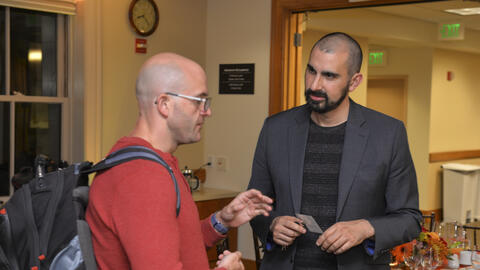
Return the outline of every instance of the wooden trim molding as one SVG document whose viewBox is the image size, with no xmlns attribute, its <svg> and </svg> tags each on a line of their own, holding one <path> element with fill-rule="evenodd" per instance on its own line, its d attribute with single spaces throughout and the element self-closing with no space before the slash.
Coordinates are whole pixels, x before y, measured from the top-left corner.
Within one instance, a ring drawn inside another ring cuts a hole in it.
<svg viewBox="0 0 480 270">
<path fill-rule="evenodd" d="M 289 70 L 287 67 L 295 65 L 294 61 L 295 57 L 289 57 L 295 53 L 286 46 L 286 40 L 290 40 L 291 31 L 289 31 L 291 14 L 309 10 L 323 10 L 354 7 L 363 7 L 384 5 L 391 4 L 397 4 L 423 2 L 420 0 L 380 0 L 372 1 L 350 2 L 347 0 L 326 0 L 322 1 L 314 0 L 272 0 L 271 33 L 270 64 L 270 73 L 269 112 L 270 115 L 280 112 L 288 105 L 285 103 L 288 98 L 290 89 L 286 78 L 287 74 L 285 72 Z"/>
<path fill-rule="evenodd" d="M 480 158 L 480 150 L 469 150 L 465 151 L 458 151 L 444 152 L 430 153 L 429 156 L 429 161 L 430 163 L 442 161 L 448 161 L 464 159 Z"/>
<path fill-rule="evenodd" d="M 12 7 L 16 8 L 20 8 L 40 11 L 57 13 L 69 15 L 76 15 L 76 4 L 74 0 L 0 0 L 0 5 Z"/>
<path fill-rule="evenodd" d="M 76 61 L 74 75 L 76 83 L 73 87 L 79 87 L 79 93 L 83 92 L 83 100 L 84 104 L 83 108 L 84 146 L 84 160 L 98 161 L 106 154 L 102 152 L 103 117 L 102 113 L 103 103 L 102 99 L 103 95 L 102 54 L 102 5 L 101 1 L 87 0 L 77 2 L 77 14 L 74 18 L 76 40 L 74 46 L 76 49 Z"/>
</svg>

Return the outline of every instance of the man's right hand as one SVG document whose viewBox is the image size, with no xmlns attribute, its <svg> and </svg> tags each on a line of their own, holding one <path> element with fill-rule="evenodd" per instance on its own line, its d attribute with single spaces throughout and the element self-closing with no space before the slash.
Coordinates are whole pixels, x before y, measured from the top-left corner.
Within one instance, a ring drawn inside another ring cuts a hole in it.
<svg viewBox="0 0 480 270">
<path fill-rule="evenodd" d="M 300 235 L 306 233 L 306 229 L 303 226 L 303 222 L 302 220 L 292 216 L 279 216 L 274 219 L 270 227 L 270 231 L 272 232 L 274 242 L 279 245 L 284 246 L 288 246 L 292 244 L 295 239 Z"/>
<path fill-rule="evenodd" d="M 224 254 L 220 254 L 219 259 L 216 264 L 218 268 L 222 267 L 228 270 L 244 270 L 244 266 L 241 260 L 241 254 L 239 251 L 233 252 L 227 250 L 222 253 Z"/>
</svg>

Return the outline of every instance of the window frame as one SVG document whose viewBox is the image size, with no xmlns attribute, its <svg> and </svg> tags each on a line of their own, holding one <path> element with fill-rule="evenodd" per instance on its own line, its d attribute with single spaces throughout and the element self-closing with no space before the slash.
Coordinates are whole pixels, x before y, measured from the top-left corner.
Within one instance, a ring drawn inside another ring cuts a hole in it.
<svg viewBox="0 0 480 270">
<path fill-rule="evenodd" d="M 11 9 L 17 7 L 4 6 L 0 1 L 0 6 L 5 8 L 5 64 L 5 94 L 0 94 L 0 102 L 4 102 L 10 104 L 9 128 L 10 132 L 9 156 L 10 160 L 9 169 L 9 181 L 14 174 L 15 162 L 15 103 L 36 103 L 61 104 L 61 127 L 60 158 L 71 163 L 71 132 L 72 128 L 71 121 L 72 112 L 71 110 L 73 81 L 72 80 L 72 28 L 70 16 L 57 12 L 57 95 L 53 97 L 47 96 L 11 95 L 11 79 L 10 74 L 11 34 L 10 19 Z M 13 194 L 13 187 L 10 183 L 10 196 L 0 196 L 0 201 L 6 202 Z M 40 11 L 34 9 L 32 11 Z"/>
</svg>

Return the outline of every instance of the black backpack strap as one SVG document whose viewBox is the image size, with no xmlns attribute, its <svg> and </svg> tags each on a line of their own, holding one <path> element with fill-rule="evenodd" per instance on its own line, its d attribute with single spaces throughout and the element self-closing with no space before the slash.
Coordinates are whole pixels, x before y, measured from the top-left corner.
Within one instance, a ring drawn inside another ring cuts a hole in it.
<svg viewBox="0 0 480 270">
<path fill-rule="evenodd" d="M 141 159 L 148 160 L 159 163 L 167 169 L 174 184 L 176 196 L 176 216 L 178 216 L 180 211 L 180 204 L 181 200 L 180 195 L 178 184 L 172 169 L 170 167 L 157 153 L 149 148 L 142 146 L 129 146 L 118 150 L 112 153 L 96 164 L 90 169 L 82 170 L 82 173 L 87 174 L 94 172 L 97 172 L 105 170 L 126 162 L 137 159 Z"/>
<path fill-rule="evenodd" d="M 40 241 L 39 232 L 37 231 L 37 227 L 34 216 L 31 193 L 30 185 L 25 185 L 22 189 L 18 190 L 23 197 L 22 201 L 25 202 L 23 206 L 23 211 L 25 218 L 25 222 L 27 223 L 26 228 L 27 228 L 26 233 L 28 234 L 28 238 L 32 240 L 31 244 L 30 249 L 35 256 L 29 256 L 29 267 L 39 266 L 39 260 L 37 257 L 40 252 Z"/>
<path fill-rule="evenodd" d="M 58 206 L 63 193 L 64 185 L 64 174 L 60 170 L 55 172 L 56 179 L 51 181 L 55 183 L 52 188 L 52 197 L 48 202 L 46 210 L 44 219 L 45 223 L 38 232 L 39 246 L 39 251 L 35 254 L 40 254 L 40 256 L 46 256 L 48 245 L 52 231 L 55 218 L 57 211 Z M 40 183 L 45 179 L 39 178 L 38 179 L 37 183 Z M 36 228 L 35 226 L 35 231 L 37 232 Z"/>
<path fill-rule="evenodd" d="M 5 254 L 1 245 L 0 246 L 0 269 L 5 270 L 10 270 L 11 267 L 6 255 Z"/>
<path fill-rule="evenodd" d="M 13 246 L 11 226 L 6 208 L 0 208 L 0 269 L 19 270 L 19 268 L 17 260 Z"/>
</svg>

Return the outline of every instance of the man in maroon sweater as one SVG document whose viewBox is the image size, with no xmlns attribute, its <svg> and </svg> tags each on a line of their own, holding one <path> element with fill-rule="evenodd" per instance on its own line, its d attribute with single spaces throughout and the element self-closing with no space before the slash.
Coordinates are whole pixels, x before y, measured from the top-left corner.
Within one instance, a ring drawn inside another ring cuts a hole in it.
<svg viewBox="0 0 480 270">
<path fill-rule="evenodd" d="M 211 115 L 205 72 L 197 63 L 178 55 L 170 53 L 162 53 L 152 57 L 143 65 L 138 76 L 136 86 L 136 94 L 139 110 L 139 114 L 135 128 L 129 136 L 121 138 L 113 147 L 111 152 L 132 144 L 151 148 L 164 159 L 172 169 L 178 182 L 181 201 L 180 212 L 176 217 L 176 195 L 173 181 L 165 168 L 154 162 L 143 160 L 136 160 L 125 163 L 99 174 L 94 179 L 90 193 L 90 200 L 86 217 L 92 231 L 93 245 L 99 269 L 187 269 L 204 270 L 209 269 L 205 246 L 212 246 L 217 241 L 226 237 L 227 228 L 240 226 L 259 214 L 268 215 L 273 201 L 256 190 L 251 190 L 241 193 L 228 205 L 200 222 L 196 206 L 190 193 L 189 186 L 179 169 L 177 160 L 172 154 L 179 145 L 200 141 L 200 130 L 206 117 Z M 240 252 L 224 252 L 217 263 L 218 269 L 243 269 Z"/>
</svg>

